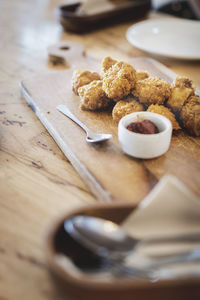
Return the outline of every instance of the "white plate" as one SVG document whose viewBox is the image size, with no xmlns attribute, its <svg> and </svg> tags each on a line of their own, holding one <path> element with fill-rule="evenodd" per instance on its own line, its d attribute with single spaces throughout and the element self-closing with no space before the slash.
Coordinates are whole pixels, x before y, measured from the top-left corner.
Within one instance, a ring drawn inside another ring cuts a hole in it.
<svg viewBox="0 0 200 300">
<path fill-rule="evenodd" d="M 154 54 L 174 58 L 194 60 L 200 60 L 200 22 L 191 20 L 179 19 L 168 18 L 160 20 L 161 19 L 143 21 L 138 23 L 134 25 L 129 28 L 126 34 L 127 40 L 134 46 L 144 51 Z"/>
</svg>

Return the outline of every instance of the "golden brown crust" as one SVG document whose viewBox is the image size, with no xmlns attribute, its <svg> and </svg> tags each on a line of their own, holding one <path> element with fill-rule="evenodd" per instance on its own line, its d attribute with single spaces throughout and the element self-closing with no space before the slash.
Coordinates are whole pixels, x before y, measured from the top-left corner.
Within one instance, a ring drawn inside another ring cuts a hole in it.
<svg viewBox="0 0 200 300">
<path fill-rule="evenodd" d="M 135 88 L 132 92 L 134 96 L 138 97 L 139 101 L 147 105 L 154 104 L 162 104 L 166 101 L 165 100 L 169 98 L 171 92 L 171 88 L 170 83 L 167 82 L 161 79 L 154 77 L 150 77 L 143 80 L 140 80 L 136 82 Z"/>
<path fill-rule="evenodd" d="M 149 77 L 149 73 L 146 71 L 142 71 L 138 70 L 137 72 L 136 70 L 136 85 L 139 80 L 143 80 Z M 139 97 L 137 96 L 139 96 L 137 91 L 135 87 L 132 91 L 133 96 L 137 98 Z"/>
<path fill-rule="evenodd" d="M 147 71 L 137 70 L 136 75 L 136 81 L 143 80 L 149 77 L 149 73 Z"/>
<path fill-rule="evenodd" d="M 175 116 L 170 110 L 170 109 L 162 105 L 155 104 L 155 105 L 153 104 L 148 107 L 147 111 L 160 114 L 164 116 L 170 120 L 171 121 L 173 130 L 177 130 L 181 129 L 181 128 L 175 117 Z"/>
<path fill-rule="evenodd" d="M 72 89 L 74 93 L 78 95 L 78 89 L 83 86 L 87 84 L 88 84 L 94 80 L 100 80 L 100 75 L 98 73 L 94 72 L 93 73 L 89 71 L 85 70 L 77 70 L 73 73 L 72 80 Z"/>
<path fill-rule="evenodd" d="M 107 72 L 110 67 L 112 67 L 116 62 L 117 64 L 117 60 L 113 59 L 109 56 L 107 57 L 105 57 L 102 62 L 101 69 L 101 75 L 104 76 L 106 72 Z"/>
<path fill-rule="evenodd" d="M 178 76 L 175 80 L 172 87 L 172 91 L 170 96 L 166 104 L 167 106 L 171 108 L 174 113 L 180 113 L 181 110 L 183 106 L 186 102 L 188 98 L 192 95 L 194 95 L 195 89 L 191 80 L 186 77 L 180 76 Z"/>
<path fill-rule="evenodd" d="M 124 62 L 118 62 L 108 69 L 103 78 L 103 89 L 106 93 L 107 97 L 113 99 L 114 101 L 118 101 L 129 94 L 130 94 L 130 91 L 134 88 L 136 80 L 136 72 L 134 68 L 129 64 Z"/>
<path fill-rule="evenodd" d="M 95 80 L 97 81 L 93 81 L 87 85 L 80 87 L 78 90 L 81 100 L 80 108 L 83 110 L 87 110 L 94 111 L 98 110 L 103 109 L 109 106 L 111 102 L 111 100 L 107 98 L 106 94 L 105 93 L 102 88 L 102 81 L 100 80 Z"/>
<path fill-rule="evenodd" d="M 108 108 L 113 100 L 117 102 L 112 111 L 113 120 L 117 122 L 125 115 L 134 112 L 141 111 L 148 107 L 147 111 L 158 113 L 168 118 L 171 122 L 174 130 L 180 129 L 180 126 L 176 119 L 176 116 L 181 125 L 191 134 L 195 136 L 200 136 L 200 98 L 195 96 L 195 88 L 192 81 L 188 78 L 183 76 L 177 76 L 171 87 L 170 83 L 158 78 L 149 76 L 148 72 L 139 70 L 137 71 L 129 64 L 121 61 L 119 62 L 109 56 L 104 58 L 102 62 L 101 72 L 102 80 L 98 73 L 85 70 L 78 70 L 73 74 L 72 81 L 72 89 L 75 93 L 80 95 L 81 102 L 80 109 L 94 111 Z"/>
<path fill-rule="evenodd" d="M 180 114 L 180 119 L 184 127 L 190 134 L 196 136 L 200 136 L 200 98 L 198 97 L 193 96 L 189 98 L 188 101 L 183 107 Z"/>
<path fill-rule="evenodd" d="M 137 112 L 145 110 L 144 109 L 143 105 L 136 101 L 135 99 L 131 98 L 131 101 L 127 101 L 121 100 L 117 102 L 112 111 L 112 116 L 114 121 L 119 122 L 120 119 L 124 116 L 130 113 Z"/>
</svg>

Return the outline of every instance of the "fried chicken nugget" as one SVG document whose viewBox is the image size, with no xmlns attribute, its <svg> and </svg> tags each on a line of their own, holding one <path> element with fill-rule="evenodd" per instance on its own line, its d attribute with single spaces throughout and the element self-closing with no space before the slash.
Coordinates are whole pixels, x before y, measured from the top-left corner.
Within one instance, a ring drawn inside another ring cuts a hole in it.
<svg viewBox="0 0 200 300">
<path fill-rule="evenodd" d="M 72 89 L 74 93 L 78 95 L 78 89 L 83 86 L 87 84 L 88 84 L 94 80 L 100 80 L 100 75 L 98 73 L 94 72 L 93 73 L 89 71 L 85 70 L 77 70 L 73 73 L 72 80 Z"/>
<path fill-rule="evenodd" d="M 200 99 L 199 97 L 191 96 L 183 107 L 180 114 L 180 119 L 184 127 L 191 135 L 199 137 L 200 135 Z"/>
<path fill-rule="evenodd" d="M 171 121 L 173 130 L 178 130 L 182 128 L 179 125 L 179 124 L 176 119 L 174 114 L 170 111 L 170 109 L 162 105 L 155 104 L 155 105 L 153 104 L 149 106 L 147 110 L 149 112 L 157 113 L 162 115 L 169 119 Z"/>
<path fill-rule="evenodd" d="M 102 81 L 100 80 L 95 80 L 88 84 L 83 86 L 78 89 L 78 92 L 80 96 L 81 101 L 80 108 L 83 110 L 88 110 L 92 111 L 99 110 L 105 108 L 109 106 L 111 102 L 111 99 L 108 98 L 102 88 Z"/>
<path fill-rule="evenodd" d="M 136 82 L 135 88 L 132 92 L 134 96 L 138 97 L 140 102 L 143 103 L 147 105 L 154 104 L 162 104 L 164 103 L 166 99 L 168 99 L 171 93 L 171 88 L 170 83 L 167 82 L 161 79 L 154 77 L 150 77 L 143 80 L 140 80 Z"/>
<path fill-rule="evenodd" d="M 130 113 L 137 112 L 145 110 L 144 109 L 143 105 L 141 104 L 131 97 L 130 100 L 131 101 L 127 101 L 121 100 L 116 103 L 112 111 L 112 116 L 114 121 L 119 122 L 120 119 L 124 116 Z"/>
<path fill-rule="evenodd" d="M 143 80 L 149 77 L 149 73 L 147 71 L 137 70 L 136 75 L 136 81 Z"/>
<path fill-rule="evenodd" d="M 118 101 L 129 94 L 130 94 L 131 90 L 134 88 L 136 80 L 136 71 L 130 64 L 123 62 L 118 62 L 108 69 L 103 78 L 103 89 L 105 92 L 108 98 L 110 98 L 117 102 Z"/>
<path fill-rule="evenodd" d="M 112 58 L 108 56 L 109 57 L 105 57 L 102 62 L 101 71 L 101 75 L 104 76 L 106 72 L 107 72 L 110 67 L 112 67 L 116 62 L 117 64 L 117 60 L 113 59 Z"/>
<path fill-rule="evenodd" d="M 175 80 L 172 87 L 172 91 L 170 96 L 166 104 L 167 106 L 171 108 L 174 113 L 180 113 L 181 110 L 184 104 L 191 95 L 194 95 L 195 89 L 194 89 L 192 81 L 186 77 L 178 76 Z"/>
</svg>

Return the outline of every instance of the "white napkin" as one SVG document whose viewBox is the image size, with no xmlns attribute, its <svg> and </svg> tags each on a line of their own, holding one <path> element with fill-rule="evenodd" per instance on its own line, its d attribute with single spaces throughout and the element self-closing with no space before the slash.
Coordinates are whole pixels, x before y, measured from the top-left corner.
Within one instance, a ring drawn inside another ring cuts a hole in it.
<svg viewBox="0 0 200 300">
<path fill-rule="evenodd" d="M 138 238 L 143 238 L 181 234 L 196 233 L 200 233 L 200 199 L 195 196 L 186 186 L 175 177 L 170 175 L 165 175 L 155 187 L 139 205 L 137 209 L 133 211 L 123 223 L 122 226 L 131 235 Z"/>
<path fill-rule="evenodd" d="M 168 175 L 163 177 L 160 181 L 144 200 L 140 203 L 139 207 L 130 214 L 127 219 L 123 222 L 122 226 L 132 237 L 140 238 L 161 237 L 186 234 L 200 234 L 200 199 L 195 196 L 188 188 L 175 177 L 170 175 Z M 153 244 L 149 247 L 144 245 L 140 247 L 127 258 L 126 264 L 139 267 L 151 265 L 147 255 L 161 257 L 165 255 L 173 255 L 179 253 L 185 253 L 190 251 L 195 256 L 197 252 L 198 257 L 196 261 L 188 263 L 183 262 L 166 266 L 160 267 L 160 276 L 163 278 L 181 277 L 196 276 L 200 276 L 200 241 L 193 242 L 170 242 L 162 244 Z"/>
</svg>

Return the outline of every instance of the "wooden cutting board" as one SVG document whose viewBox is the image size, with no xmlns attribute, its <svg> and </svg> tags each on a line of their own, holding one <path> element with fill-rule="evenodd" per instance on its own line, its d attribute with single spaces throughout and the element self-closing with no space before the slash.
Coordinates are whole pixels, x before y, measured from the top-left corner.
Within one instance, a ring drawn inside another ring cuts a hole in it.
<svg viewBox="0 0 200 300">
<path fill-rule="evenodd" d="M 70 68 L 64 71 L 51 72 L 46 75 L 39 74 L 33 78 L 27 79 L 21 82 L 21 88 L 22 96 L 32 108 L 35 113 L 80 175 L 94 194 L 97 199 L 104 201 L 120 201 L 137 203 L 146 196 L 161 177 L 168 173 L 175 175 L 195 193 L 200 196 L 200 138 L 191 137 L 182 131 L 173 134 L 169 151 L 164 155 L 158 158 L 149 160 L 135 159 L 124 154 L 121 149 L 118 141 L 117 132 L 117 125 L 112 119 L 110 112 L 92 112 L 80 111 L 79 106 L 80 101 L 79 97 L 73 94 L 71 88 L 71 81 L 72 73 L 75 68 L 82 68 L 94 71 L 98 71 L 100 67 L 100 63 L 88 58 L 83 55 L 84 50 L 82 46 L 78 44 L 70 42 L 67 42 L 54 46 L 49 49 L 49 56 L 51 60 L 61 59 L 67 63 Z M 85 133 L 78 125 L 56 110 L 57 104 L 64 104 L 82 121 L 90 128 L 94 131 L 109 133 L 113 133 L 113 139 L 101 144 L 88 144 L 85 140 Z M 177 75 L 161 64 L 154 60 L 143 57 L 131 59 L 131 62 L 136 69 L 147 70 L 151 76 L 157 76 L 171 82 Z"/>
</svg>

